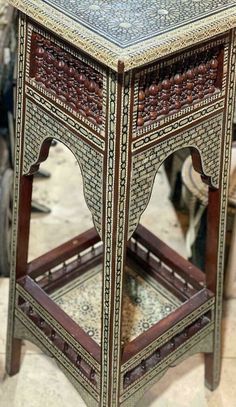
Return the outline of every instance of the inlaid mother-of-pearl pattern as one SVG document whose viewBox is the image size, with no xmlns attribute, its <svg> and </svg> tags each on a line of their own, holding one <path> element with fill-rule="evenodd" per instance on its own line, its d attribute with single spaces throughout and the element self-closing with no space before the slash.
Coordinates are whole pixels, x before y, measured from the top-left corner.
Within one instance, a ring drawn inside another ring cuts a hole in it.
<svg viewBox="0 0 236 407">
<path fill-rule="evenodd" d="M 141 275 L 136 273 L 130 268 L 126 267 L 124 289 L 122 329 L 122 339 L 123 343 L 127 343 L 148 329 L 157 322 L 162 319 L 178 307 L 181 303 L 177 298 L 158 284 L 148 280 Z M 102 289 L 102 266 L 98 266 L 84 276 L 78 277 L 76 281 L 73 281 L 52 294 L 54 301 L 84 329 L 86 333 L 96 341 L 100 346 L 101 342 L 101 313 L 102 303 L 101 299 Z"/>
<path fill-rule="evenodd" d="M 70 0 L 44 0 L 44 1 L 71 17 L 73 20 L 77 21 L 105 37 L 105 38 L 122 47 L 130 46 L 140 41 L 173 29 L 195 20 L 225 9 L 235 4 L 233 0 L 221 0 L 219 3 L 214 0 L 205 0 L 204 2 L 199 0 L 190 1 L 186 0 L 163 0 L 159 1 L 153 0 L 124 0 L 116 2 L 108 0 L 84 0 L 80 1 Z"/>
</svg>

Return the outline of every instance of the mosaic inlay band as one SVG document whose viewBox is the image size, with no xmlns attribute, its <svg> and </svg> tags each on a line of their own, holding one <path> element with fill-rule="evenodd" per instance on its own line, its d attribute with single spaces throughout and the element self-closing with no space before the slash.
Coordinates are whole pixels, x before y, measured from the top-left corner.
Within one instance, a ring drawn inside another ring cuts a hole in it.
<svg viewBox="0 0 236 407">
<path fill-rule="evenodd" d="M 160 1 L 152 0 L 124 0 L 116 2 L 107 0 L 83 0 L 78 2 L 73 0 L 44 0 L 44 2 L 56 8 L 78 22 L 95 31 L 114 43 L 122 47 L 129 46 L 134 44 L 140 41 L 173 29 L 228 8 L 236 3 L 231 0 L 222 0 L 220 3 L 213 0 L 198 1 L 178 0 L 174 2 L 171 0 L 164 0 Z"/>
<path fill-rule="evenodd" d="M 89 29 L 85 26 L 58 9 L 42 0 L 9 0 L 10 3 L 34 20 L 44 25 L 49 30 L 88 54 L 119 73 L 123 67 L 125 71 L 154 61 L 169 54 L 205 41 L 211 37 L 227 31 L 233 28 L 236 23 L 236 6 L 231 3 L 228 7 L 220 11 L 213 13 L 184 25 L 157 35 L 154 33 L 150 38 L 128 47 L 123 48 L 98 33 L 94 26 L 94 30 Z M 145 24 L 142 20 L 139 28 L 145 29 Z"/>
</svg>

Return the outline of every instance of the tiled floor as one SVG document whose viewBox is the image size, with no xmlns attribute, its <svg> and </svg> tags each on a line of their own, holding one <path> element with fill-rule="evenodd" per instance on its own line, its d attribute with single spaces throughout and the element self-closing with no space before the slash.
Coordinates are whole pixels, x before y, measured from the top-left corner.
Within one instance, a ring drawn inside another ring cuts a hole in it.
<svg viewBox="0 0 236 407">
<path fill-rule="evenodd" d="M 30 247 L 30 258 L 37 256 L 86 229 L 91 226 L 90 216 L 84 205 L 83 197 L 81 193 L 82 184 L 74 159 L 60 144 L 51 150 L 50 159 L 44 164 L 44 168 L 48 168 L 53 174 L 52 178 L 46 181 L 37 181 L 33 194 L 43 203 L 50 206 L 52 210 L 51 215 L 34 215 L 32 221 Z M 236 299 L 225 302 L 223 325 L 224 335 L 222 377 L 220 386 L 213 394 L 204 388 L 204 364 L 202 355 L 195 355 L 168 372 L 139 402 L 137 407 L 222 407 L 236 407 L 236 402 Z M 81 407 L 85 406 L 81 398 L 57 367 L 54 361 L 44 355 L 33 344 L 25 343 L 20 373 L 12 378 L 6 377 L 4 372 L 7 311 L 8 279 L 0 279 L 0 407 Z M 150 203 L 147 211 L 142 218 L 142 222 L 172 246 L 184 255 L 185 251 L 183 236 L 174 211 L 168 199 L 168 188 L 165 176 L 162 172 L 158 176 Z M 162 201 L 157 199 L 157 193 L 162 197 Z"/>
</svg>

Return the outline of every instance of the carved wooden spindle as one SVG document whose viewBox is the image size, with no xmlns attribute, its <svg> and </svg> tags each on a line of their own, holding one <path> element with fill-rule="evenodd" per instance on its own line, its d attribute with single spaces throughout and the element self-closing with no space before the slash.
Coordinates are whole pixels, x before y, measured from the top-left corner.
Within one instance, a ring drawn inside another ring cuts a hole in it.
<svg viewBox="0 0 236 407">
<path fill-rule="evenodd" d="M 188 327 L 184 329 L 186 330 L 183 331 L 183 334 L 184 338 L 188 338 L 189 334 L 189 328 Z"/>
<path fill-rule="evenodd" d="M 201 328 L 202 324 L 202 319 L 200 318 L 196 321 L 196 325 L 198 329 Z"/>
<path fill-rule="evenodd" d="M 193 68 L 194 67 L 192 67 L 188 69 L 186 73 L 187 81 L 186 79 L 187 97 L 187 101 L 189 104 L 192 103 L 194 95 L 195 85 L 195 72 Z"/>
<path fill-rule="evenodd" d="M 181 95 L 183 88 L 182 90 L 183 76 L 182 77 L 181 73 L 177 73 L 174 77 L 174 91 L 175 107 L 177 110 L 181 108 L 182 105 L 181 100 Z"/>
<path fill-rule="evenodd" d="M 198 96 L 201 100 L 204 96 L 204 89 L 205 85 L 207 68 L 205 63 L 202 62 L 198 67 L 197 71 L 198 73 L 198 83 L 197 88 L 198 92 Z"/>
<path fill-rule="evenodd" d="M 79 355 L 77 355 L 76 362 L 77 367 L 80 368 L 81 364 L 81 356 Z"/>
<path fill-rule="evenodd" d="M 188 88 L 187 90 L 187 77 L 186 68 L 182 73 L 182 84 L 183 100 L 181 102 L 183 102 L 184 99 L 185 101 L 187 97 Z M 182 103 L 180 104 L 182 105 Z"/>
<path fill-rule="evenodd" d="M 157 101 L 158 87 L 156 83 L 156 79 L 153 79 L 151 86 L 149 88 L 149 100 L 150 108 L 149 119 L 152 121 L 156 119 L 157 117 Z"/>
<path fill-rule="evenodd" d="M 51 331 L 50 338 L 52 342 L 55 340 L 56 334 L 55 330 L 52 329 Z"/>
<path fill-rule="evenodd" d="M 158 361 L 161 357 L 161 353 L 160 349 L 157 349 L 155 353 L 156 358 Z"/>
<path fill-rule="evenodd" d="M 29 306 L 28 310 L 28 314 L 31 315 L 33 315 L 33 310 L 32 306 Z"/>
<path fill-rule="evenodd" d="M 55 61 L 54 65 L 56 69 L 57 87 L 57 94 L 61 100 L 62 99 L 64 101 L 66 99 L 63 90 L 64 69 L 65 67 L 64 57 L 64 53 L 60 48 L 56 48 L 56 51 L 57 57 Z"/>
<path fill-rule="evenodd" d="M 41 329 L 45 326 L 44 325 L 45 322 L 43 318 L 39 317 L 39 326 Z"/>
<path fill-rule="evenodd" d="M 69 345 L 65 342 L 63 348 L 63 352 L 66 354 L 67 353 L 69 349 Z"/>
<path fill-rule="evenodd" d="M 44 74 L 44 57 L 45 53 L 44 44 L 44 40 L 41 35 L 36 35 L 36 41 L 35 58 L 36 72 L 35 76 L 35 80 L 43 84 L 45 83 L 46 79 L 45 75 Z"/>
<path fill-rule="evenodd" d="M 78 86 L 77 93 L 79 97 L 79 100 L 77 106 L 80 111 L 83 112 L 84 108 L 85 89 L 85 83 L 86 79 L 85 74 L 85 69 L 83 66 L 79 65 L 78 80 Z"/>
<path fill-rule="evenodd" d="M 49 40 L 45 41 L 45 49 L 44 68 L 47 75 L 47 78 L 45 82 L 45 86 L 50 89 L 53 85 L 54 77 L 53 72 L 54 74 L 54 62 L 53 51 L 53 47 L 50 41 Z"/>
<path fill-rule="evenodd" d="M 141 363 L 141 365 L 140 365 L 143 372 L 146 372 L 147 369 L 146 360 L 142 360 Z"/>
<path fill-rule="evenodd" d="M 83 105 L 83 109 L 84 111 L 86 116 L 90 116 L 90 107 L 88 99 L 89 98 L 89 94 L 90 78 L 90 69 L 91 68 L 87 67 L 85 69 L 85 74 L 84 91 Z"/>
<path fill-rule="evenodd" d="M 128 386 L 130 383 L 130 372 L 127 372 L 124 377 L 124 387 L 128 387 Z"/>
<path fill-rule="evenodd" d="M 66 83 L 66 87 L 68 90 L 68 92 L 67 99 L 71 106 L 76 110 L 77 103 L 78 101 L 78 97 L 76 88 L 75 83 L 75 72 L 74 61 L 71 59 L 69 59 L 67 67 L 67 71 L 68 79 Z"/>
<path fill-rule="evenodd" d="M 150 110 L 149 101 L 149 88 L 150 80 L 150 76 L 151 75 L 147 76 L 147 81 L 146 81 L 144 90 L 145 92 L 145 99 L 144 110 L 143 114 L 144 122 L 149 122 L 149 114 Z"/>
<path fill-rule="evenodd" d="M 86 115 L 90 117 L 96 124 L 96 114 L 97 114 L 96 110 L 97 106 L 94 103 L 95 98 L 96 100 L 96 92 L 95 94 L 96 88 L 96 84 L 95 79 L 96 81 L 96 76 L 94 72 L 91 72 L 89 76 L 89 79 L 87 85 L 87 95 L 88 109 L 86 113 Z"/>
<path fill-rule="evenodd" d="M 81 65 L 80 64 L 78 61 L 75 61 L 75 85 L 77 97 L 76 108 L 77 113 L 81 108 L 82 97 L 82 93 L 81 84 L 79 80 L 80 74 Z"/>
<path fill-rule="evenodd" d="M 144 119 L 143 114 L 144 116 L 145 102 L 145 95 L 144 86 L 143 82 L 140 86 L 138 96 L 138 118 L 137 123 L 138 127 L 142 127 L 144 124 Z"/>
<path fill-rule="evenodd" d="M 168 114 L 170 109 L 169 106 L 170 93 L 171 83 L 169 78 L 168 77 L 164 77 L 166 78 L 162 81 L 162 93 L 161 97 L 163 102 L 162 114 L 166 115 Z"/>
<path fill-rule="evenodd" d="M 176 345 L 175 338 L 172 338 L 170 342 L 170 347 L 173 351 L 175 349 Z"/>
<path fill-rule="evenodd" d="M 94 381 L 96 377 L 96 373 L 94 369 L 91 368 L 90 375 L 90 380 L 93 381 Z"/>
<path fill-rule="evenodd" d="M 210 66 L 209 75 L 210 76 L 209 83 L 209 91 L 210 93 L 214 93 L 215 89 L 215 82 L 217 78 L 218 65 L 219 65 L 217 57 L 215 54 L 210 62 Z"/>
<path fill-rule="evenodd" d="M 95 92 L 97 97 L 97 100 L 98 114 L 96 118 L 97 124 L 100 125 L 103 123 L 103 105 L 102 101 L 103 97 L 103 89 L 102 91 L 103 85 L 103 81 L 101 75 L 98 79 L 98 81 Z"/>
</svg>

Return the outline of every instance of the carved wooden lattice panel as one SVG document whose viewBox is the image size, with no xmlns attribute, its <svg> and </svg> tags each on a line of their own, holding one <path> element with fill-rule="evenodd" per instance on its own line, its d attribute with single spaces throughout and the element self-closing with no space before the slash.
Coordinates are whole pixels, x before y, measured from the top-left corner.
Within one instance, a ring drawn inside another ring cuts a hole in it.
<svg viewBox="0 0 236 407">
<path fill-rule="evenodd" d="M 137 135 L 142 135 L 156 128 L 170 120 L 176 119 L 180 114 L 184 114 L 207 103 L 212 102 L 223 95 L 225 91 L 225 77 L 227 69 L 228 51 L 227 39 L 220 40 L 206 44 L 200 48 L 161 62 L 154 66 L 146 70 L 141 71 L 136 75 L 135 88 L 135 101 L 133 131 Z"/>
<path fill-rule="evenodd" d="M 46 37 L 39 33 L 33 31 L 31 35 L 31 46 L 29 70 L 29 76 L 31 80 L 47 91 L 49 96 L 52 95 L 63 104 L 66 110 L 70 109 L 74 114 L 78 114 L 100 129 L 104 128 L 104 95 L 103 74 L 70 53 L 66 51 L 51 39 Z"/>
</svg>

